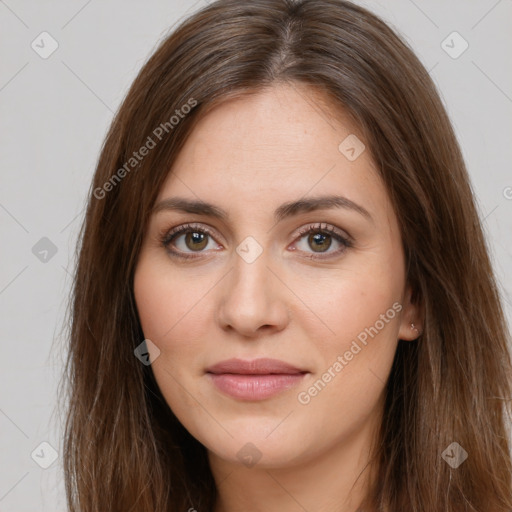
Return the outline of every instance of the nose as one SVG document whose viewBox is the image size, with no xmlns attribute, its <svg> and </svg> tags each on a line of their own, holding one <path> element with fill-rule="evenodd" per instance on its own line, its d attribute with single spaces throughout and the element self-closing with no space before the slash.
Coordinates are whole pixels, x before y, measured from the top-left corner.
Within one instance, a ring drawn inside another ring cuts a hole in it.
<svg viewBox="0 0 512 512">
<path fill-rule="evenodd" d="M 250 264 L 237 255 L 235 259 L 234 267 L 224 281 L 217 309 L 218 315 L 218 321 L 222 329 L 236 332 L 245 337 L 256 337 L 263 333 L 279 332 L 285 328 L 289 321 L 289 313 L 287 301 L 290 293 L 279 279 L 275 276 L 276 270 L 268 267 L 269 261 L 264 252 L 254 261 Z"/>
</svg>

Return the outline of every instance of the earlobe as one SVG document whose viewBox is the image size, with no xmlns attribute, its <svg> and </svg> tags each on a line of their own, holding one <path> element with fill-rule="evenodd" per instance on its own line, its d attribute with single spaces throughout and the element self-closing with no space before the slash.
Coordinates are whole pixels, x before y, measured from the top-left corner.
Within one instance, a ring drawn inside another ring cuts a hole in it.
<svg viewBox="0 0 512 512">
<path fill-rule="evenodd" d="M 416 326 L 414 322 L 408 323 L 404 321 L 404 322 L 400 329 L 398 338 L 405 341 L 416 341 L 423 333 L 422 329 Z"/>
<path fill-rule="evenodd" d="M 421 336 L 422 332 L 422 331 L 416 327 L 414 323 L 411 323 L 410 328 L 415 332 L 418 337 Z"/>
<path fill-rule="evenodd" d="M 398 338 L 407 341 L 416 341 L 423 333 L 421 313 L 419 304 L 413 303 L 411 299 L 412 295 L 412 290 L 410 286 L 408 286 L 406 291 L 404 305 L 403 303 L 402 318 Z"/>
</svg>

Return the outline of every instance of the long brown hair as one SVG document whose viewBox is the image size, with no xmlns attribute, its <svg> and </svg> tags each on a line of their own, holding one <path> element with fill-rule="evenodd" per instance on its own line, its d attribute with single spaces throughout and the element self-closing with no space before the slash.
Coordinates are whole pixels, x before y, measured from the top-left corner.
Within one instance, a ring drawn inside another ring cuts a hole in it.
<svg viewBox="0 0 512 512">
<path fill-rule="evenodd" d="M 508 424 L 510 409 L 512 370 L 507 327 L 467 172 L 455 135 L 431 78 L 409 47 L 381 20 L 361 7 L 342 0 L 218 0 L 192 16 L 165 39 L 141 70 L 114 119 L 99 157 L 77 249 L 78 261 L 70 310 L 70 342 L 65 383 L 68 403 L 63 462 L 69 511 L 152 512 L 158 511 L 213 510 L 217 492 L 204 447 L 184 429 L 163 399 L 150 368 L 134 357 L 134 350 L 144 339 L 133 298 L 133 277 L 149 214 L 161 186 L 186 139 L 199 119 L 227 97 L 255 93 L 280 82 L 307 84 L 354 118 L 386 185 L 400 225 L 407 266 L 407 278 L 423 311 L 424 332 L 416 343 L 400 341 L 386 390 L 386 406 L 373 460 L 378 474 L 365 502 L 366 510 L 441 512 L 446 511 L 510 511 L 512 507 L 512 468 Z M 456 469 L 441 455 L 454 442 L 466 451 L 469 457 Z"/>
</svg>

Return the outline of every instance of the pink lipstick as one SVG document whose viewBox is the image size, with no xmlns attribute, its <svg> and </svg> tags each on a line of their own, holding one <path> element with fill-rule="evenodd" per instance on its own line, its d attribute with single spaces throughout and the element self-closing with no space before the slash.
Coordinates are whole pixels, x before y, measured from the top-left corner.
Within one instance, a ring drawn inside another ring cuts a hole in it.
<svg viewBox="0 0 512 512">
<path fill-rule="evenodd" d="M 304 377 L 309 372 L 291 365 L 285 362 L 274 359 L 263 358 L 250 361 L 246 361 L 239 359 L 232 359 L 218 363 L 206 370 L 208 376 L 216 387 L 222 392 L 234 398 L 251 401 L 256 401 L 268 398 L 297 385 Z"/>
</svg>

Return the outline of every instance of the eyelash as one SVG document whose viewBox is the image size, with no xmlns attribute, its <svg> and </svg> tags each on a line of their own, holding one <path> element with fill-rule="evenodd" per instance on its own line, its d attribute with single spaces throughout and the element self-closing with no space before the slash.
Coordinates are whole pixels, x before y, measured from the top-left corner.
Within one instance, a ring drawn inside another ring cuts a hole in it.
<svg viewBox="0 0 512 512">
<path fill-rule="evenodd" d="M 301 228 L 297 233 L 296 239 L 301 239 L 306 235 L 313 233 L 325 234 L 331 236 L 344 247 L 326 256 L 321 255 L 325 253 L 311 253 L 311 256 L 307 256 L 308 259 L 317 260 L 331 258 L 339 255 L 347 249 L 353 247 L 353 242 L 351 238 L 343 235 L 333 226 L 326 224 L 318 223 Z M 214 239 L 213 233 L 209 228 L 192 224 L 185 224 L 168 231 L 161 233 L 159 237 L 161 243 L 166 249 L 171 256 L 187 260 L 194 259 L 201 257 L 199 250 L 197 256 L 193 256 L 189 254 L 170 249 L 169 246 L 179 235 L 191 232 L 198 232 L 209 236 Z"/>
</svg>

